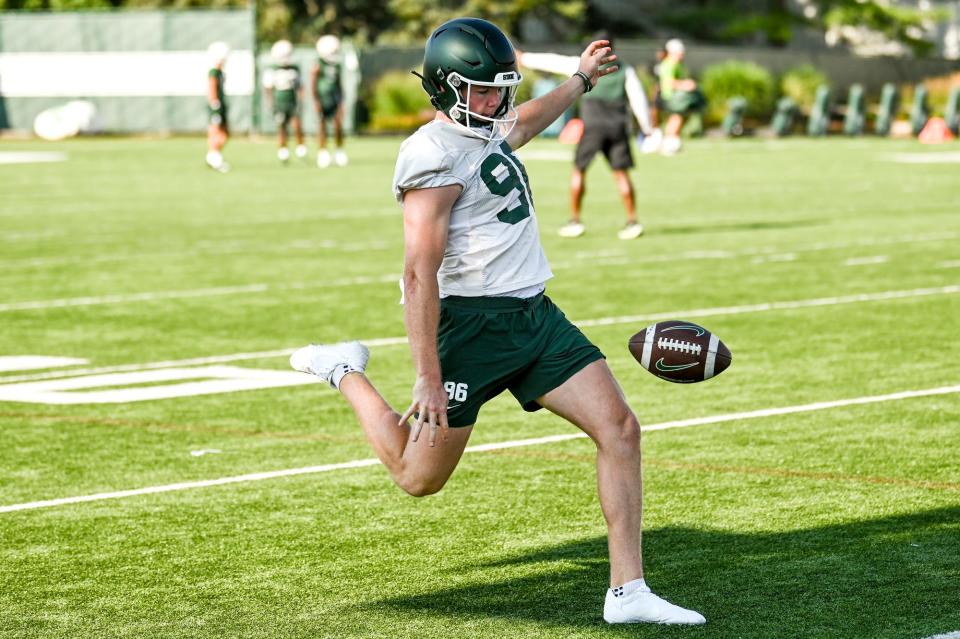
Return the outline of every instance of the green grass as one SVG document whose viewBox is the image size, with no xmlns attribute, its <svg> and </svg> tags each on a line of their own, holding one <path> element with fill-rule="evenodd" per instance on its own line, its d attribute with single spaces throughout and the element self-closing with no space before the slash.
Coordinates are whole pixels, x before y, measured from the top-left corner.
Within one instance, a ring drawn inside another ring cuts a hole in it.
<svg viewBox="0 0 960 639">
<path fill-rule="evenodd" d="M 665 597 L 706 614 L 705 628 L 608 627 L 599 618 L 607 576 L 605 531 L 595 491 L 592 445 L 584 439 L 468 455 L 439 495 L 418 500 L 402 495 L 379 466 L 0 513 L 0 637 L 651 637 L 915 639 L 960 629 L 960 396 L 952 393 L 645 433 L 645 556 L 649 583 Z M 555 236 L 567 216 L 569 162 L 538 158 L 571 148 L 538 140 L 528 161 L 543 242 L 556 274 L 548 292 L 604 351 L 641 421 L 647 424 L 960 384 L 959 295 L 942 289 L 960 283 L 957 164 L 900 164 L 887 159 L 892 154 L 957 152 L 888 140 L 798 140 L 695 142 L 676 158 L 639 157 L 635 180 L 646 236 L 631 243 L 615 239 L 624 217 L 609 171 L 601 160 L 589 171 L 584 237 L 573 241 Z M 223 177 L 202 167 L 202 140 L 88 139 L 52 144 L 4 141 L 0 151 L 64 151 L 67 163 L 0 165 L 0 354 L 86 357 L 92 369 L 252 353 L 221 365 L 286 371 L 286 357 L 269 355 L 313 341 L 402 337 L 404 333 L 397 283 L 402 262 L 402 220 L 389 188 L 399 139 L 350 139 L 351 166 L 343 170 L 277 164 L 270 142 L 232 141 L 226 151 L 235 171 Z M 363 459 L 373 456 L 343 399 L 323 387 L 298 386 L 120 404 L 50 405 L 0 401 L 0 506 Z M 933 288 L 932 294 L 827 305 L 709 312 L 689 317 L 719 334 L 735 354 L 731 369 L 705 385 L 675 386 L 654 379 L 635 363 L 624 346 L 649 316 L 733 307 Z M 472 445 L 573 432 L 573 427 L 552 415 L 523 413 L 507 395 L 485 406 Z M 405 407 L 414 377 L 406 345 L 375 346 L 368 374 L 395 406 Z M 0 372 L 0 383 L 45 372 Z M 626 315 L 638 319 L 609 324 L 589 321 Z M 195 458 L 198 448 L 223 451 Z"/>
</svg>

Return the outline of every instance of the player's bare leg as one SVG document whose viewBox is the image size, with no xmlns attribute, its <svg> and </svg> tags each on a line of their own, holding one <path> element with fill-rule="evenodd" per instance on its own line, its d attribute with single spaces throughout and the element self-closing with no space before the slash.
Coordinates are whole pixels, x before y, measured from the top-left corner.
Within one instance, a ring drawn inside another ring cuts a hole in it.
<svg viewBox="0 0 960 639">
<path fill-rule="evenodd" d="M 582 203 L 585 193 L 585 172 L 578 168 L 574 168 L 571 178 L 570 192 L 571 198 L 571 221 L 580 223 Z"/>
<path fill-rule="evenodd" d="M 633 186 L 627 171 L 622 170 L 613 170 L 613 175 L 626 211 L 627 223 L 636 223 L 637 219 L 635 207 L 635 198 Z"/>
<path fill-rule="evenodd" d="M 304 142 L 304 138 L 301 119 L 299 116 L 293 116 L 291 120 L 292 125 L 296 142 L 295 153 L 299 159 L 305 159 L 308 151 Z"/>
<path fill-rule="evenodd" d="M 640 431 L 638 421 L 627 405 L 622 393 L 605 362 L 599 359 L 584 368 L 560 386 L 537 400 L 544 407 L 578 426 L 593 440 L 597 448 L 597 478 L 601 507 L 608 526 L 612 586 L 643 577 L 641 549 L 642 501 L 642 485 L 640 451 Z"/>
<path fill-rule="evenodd" d="M 336 151 L 335 149 L 334 160 L 337 166 L 346 166 L 348 162 L 348 158 L 346 153 L 343 148 L 343 122 L 342 124 L 343 108 L 341 104 L 337 109 L 334 116 L 334 128 Z"/>
<path fill-rule="evenodd" d="M 581 236 L 585 232 L 585 228 L 580 220 L 582 203 L 585 192 L 585 171 L 575 167 L 571 177 L 570 190 L 571 218 L 569 222 L 558 230 L 559 235 L 563 237 L 573 238 Z"/>
<path fill-rule="evenodd" d="M 223 173 L 228 172 L 230 168 L 224 159 L 221 152 L 226 143 L 228 136 L 227 130 L 222 126 L 214 124 L 208 125 L 208 151 L 206 157 L 206 163 L 213 169 Z"/>
<path fill-rule="evenodd" d="M 683 116 L 674 112 L 668 119 L 665 129 L 663 142 L 661 144 L 660 152 L 665 155 L 672 155 L 681 149 L 680 134 L 683 122 Z"/>
<path fill-rule="evenodd" d="M 401 415 L 392 409 L 366 377 L 360 374 L 351 374 L 344 377 L 340 386 L 340 391 L 351 405 L 376 455 L 387 468 L 396 485 L 413 496 L 423 496 L 436 493 L 443 487 L 457 466 L 472 432 L 472 426 L 460 428 L 451 428 L 445 442 L 437 435 L 434 447 L 429 444 L 428 426 L 424 428 L 417 441 L 413 442 L 413 432 L 408 422 L 398 426 Z"/>
<path fill-rule="evenodd" d="M 288 132 L 287 128 L 288 124 L 288 120 L 283 120 L 278 127 L 278 159 L 282 162 L 286 163 L 289 159 L 289 149 L 287 148 L 288 138 Z"/>
<path fill-rule="evenodd" d="M 319 124 L 318 135 L 318 142 L 317 165 L 320 168 L 328 168 L 332 162 L 332 156 L 327 148 L 327 121 L 323 113 L 322 107 L 318 111 Z"/>
<path fill-rule="evenodd" d="M 635 204 L 635 197 L 632 182 L 626 170 L 613 170 L 614 178 L 626 211 L 626 224 L 617 235 L 622 239 L 633 239 L 640 236 L 643 232 L 643 227 L 639 223 L 637 219 Z"/>
<path fill-rule="evenodd" d="M 641 547 L 642 509 L 642 488 L 640 434 L 639 424 L 605 361 L 600 359 L 588 365 L 560 386 L 537 400 L 544 407 L 576 425 L 593 440 L 597 448 L 597 482 L 602 511 L 608 526 L 608 545 L 610 560 L 610 588 L 604 610 L 604 618 L 611 623 L 645 622 L 679 624 L 696 624 L 705 622 L 700 614 L 674 605 L 651 593 L 644 580 Z"/>
<path fill-rule="evenodd" d="M 407 423 L 400 424 L 401 417 L 383 398 L 364 374 L 368 353 L 367 349 L 357 341 L 332 345 L 311 345 L 298 350 L 291 356 L 290 363 L 294 369 L 315 375 L 340 390 L 353 409 L 376 455 L 388 470 L 396 484 L 411 495 L 424 496 L 438 492 L 444 485 L 458 464 L 472 431 L 472 426 L 448 429 L 445 437 L 436 429 L 427 425 L 418 433 Z"/>
</svg>

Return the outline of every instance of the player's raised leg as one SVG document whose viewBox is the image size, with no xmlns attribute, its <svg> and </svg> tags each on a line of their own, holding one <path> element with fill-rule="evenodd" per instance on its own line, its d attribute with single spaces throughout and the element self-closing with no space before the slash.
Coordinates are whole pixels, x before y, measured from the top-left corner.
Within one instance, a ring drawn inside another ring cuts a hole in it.
<svg viewBox="0 0 960 639">
<path fill-rule="evenodd" d="M 642 507 L 642 486 L 639 424 L 605 361 L 597 360 L 586 366 L 561 385 L 536 400 L 544 407 L 581 428 L 594 442 L 597 448 L 597 478 L 601 507 L 608 527 L 610 564 L 610 588 L 607 592 L 603 617 L 610 623 L 630 623 L 645 622 L 671 624 L 700 624 L 706 621 L 699 613 L 673 605 L 650 592 L 644 581 L 641 547 Z"/>
<path fill-rule="evenodd" d="M 443 487 L 457 466 L 472 432 L 472 426 L 450 429 L 447 439 L 431 447 L 426 433 L 414 441 L 411 427 L 406 423 L 399 425 L 401 415 L 388 404 L 364 374 L 369 353 L 366 347 L 357 341 L 331 345 L 310 345 L 297 350 L 290 358 L 291 366 L 297 370 L 315 375 L 339 390 L 351 405 L 376 455 L 388 470 L 393 480 L 401 489 L 414 496 L 423 496 L 436 493 Z"/>
</svg>

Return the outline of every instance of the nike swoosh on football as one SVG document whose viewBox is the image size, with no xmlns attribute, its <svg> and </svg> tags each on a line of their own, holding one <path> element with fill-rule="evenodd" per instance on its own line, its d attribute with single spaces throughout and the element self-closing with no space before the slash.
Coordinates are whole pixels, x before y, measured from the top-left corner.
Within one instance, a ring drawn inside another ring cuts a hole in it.
<svg viewBox="0 0 960 639">
<path fill-rule="evenodd" d="M 705 329 L 701 327 L 693 325 L 681 325 L 671 327 L 661 328 L 659 332 L 665 332 L 673 330 L 691 330 L 695 331 L 697 337 L 701 336 L 705 333 Z"/>
<path fill-rule="evenodd" d="M 668 365 L 664 363 L 664 358 L 661 357 L 655 364 L 656 369 L 663 372 L 670 372 L 684 370 L 698 365 L 698 362 L 678 365 Z"/>
</svg>

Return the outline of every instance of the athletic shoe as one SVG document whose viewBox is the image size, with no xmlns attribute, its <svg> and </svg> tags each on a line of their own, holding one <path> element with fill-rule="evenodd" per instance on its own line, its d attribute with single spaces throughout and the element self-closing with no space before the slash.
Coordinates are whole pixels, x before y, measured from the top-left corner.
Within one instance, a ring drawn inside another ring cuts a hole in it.
<svg viewBox="0 0 960 639">
<path fill-rule="evenodd" d="M 681 150 L 682 144 L 680 138 L 675 136 L 671 137 L 665 137 L 660 147 L 660 153 L 666 156 L 670 156 L 674 155 Z"/>
<path fill-rule="evenodd" d="M 280 162 L 287 163 L 289 159 L 290 155 L 289 149 L 285 147 L 280 147 L 277 152 L 277 156 Z"/>
<path fill-rule="evenodd" d="M 304 145 L 297 145 L 295 149 L 295 153 L 297 158 L 302 160 L 307 158 L 308 152 L 308 148 Z"/>
<path fill-rule="evenodd" d="M 656 153 L 660 148 L 663 138 L 662 130 L 658 128 L 653 130 L 650 134 L 644 137 L 640 144 L 640 152 L 643 154 L 649 154 Z"/>
<path fill-rule="evenodd" d="M 643 226 L 637 222 L 628 222 L 618 233 L 618 237 L 622 240 L 630 240 L 639 237 L 643 234 L 644 230 Z"/>
<path fill-rule="evenodd" d="M 585 228 L 583 224 L 578 221 L 572 220 L 558 230 L 558 234 L 562 237 L 569 238 L 574 238 L 579 237 L 585 233 Z"/>
<path fill-rule="evenodd" d="M 649 588 L 644 584 L 628 594 L 623 594 L 623 586 L 608 590 L 606 596 L 603 615 L 605 621 L 612 624 L 619 623 L 647 623 L 693 625 L 705 624 L 706 619 L 696 611 L 685 609 L 670 603 L 651 592 Z"/>
<path fill-rule="evenodd" d="M 348 163 L 348 157 L 346 153 L 341 149 L 336 149 L 334 156 L 334 161 L 337 166 L 342 167 L 346 166 Z"/>
<path fill-rule="evenodd" d="M 315 375 L 335 388 L 339 388 L 339 383 L 343 376 L 350 372 L 363 373 L 369 357 L 369 349 L 358 341 L 353 341 L 326 345 L 311 344 L 295 351 L 290 358 L 290 366 L 297 371 Z"/>
<path fill-rule="evenodd" d="M 325 149 L 321 149 L 317 155 L 317 166 L 320 168 L 326 168 L 330 166 L 332 161 L 330 152 Z"/>
<path fill-rule="evenodd" d="M 230 169 L 229 164 L 224 161 L 221 154 L 215 151 L 209 151 L 206 156 L 206 164 L 211 168 L 222 173 L 227 173 Z"/>
</svg>

